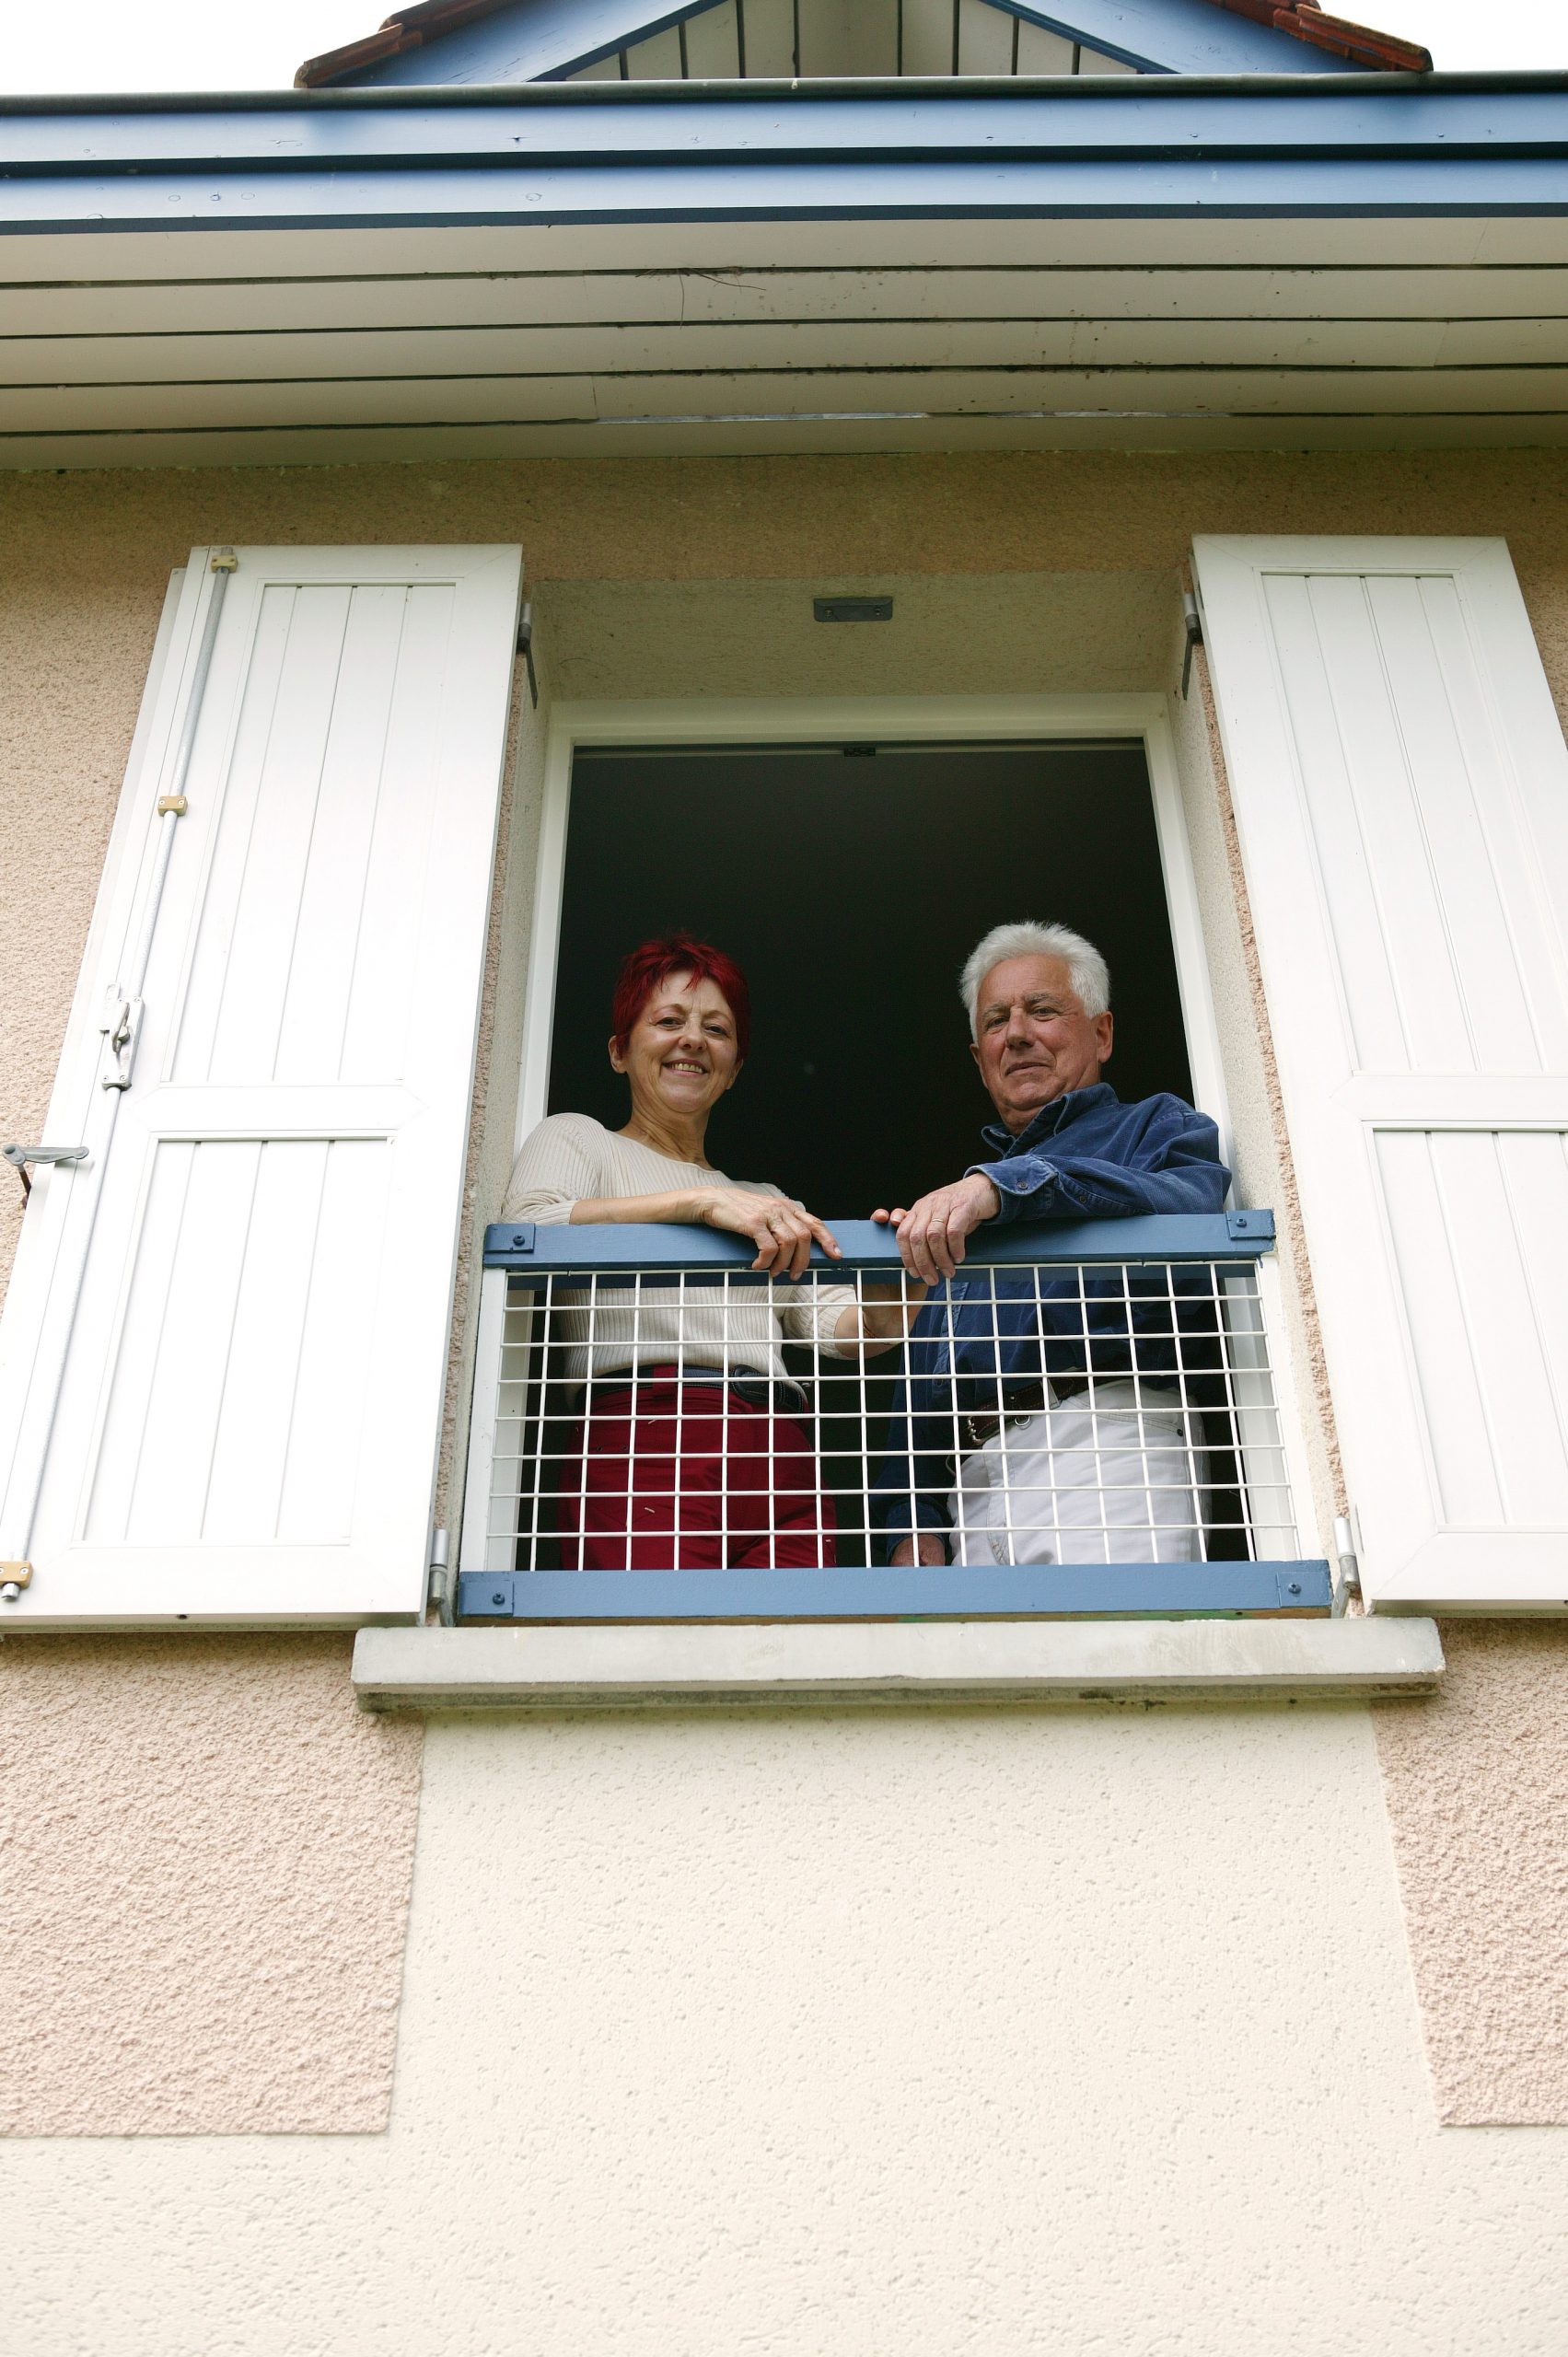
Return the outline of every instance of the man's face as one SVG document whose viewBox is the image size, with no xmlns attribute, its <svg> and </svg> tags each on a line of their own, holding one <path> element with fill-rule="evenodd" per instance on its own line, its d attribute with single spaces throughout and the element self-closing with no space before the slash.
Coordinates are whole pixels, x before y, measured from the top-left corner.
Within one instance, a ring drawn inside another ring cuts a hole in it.
<svg viewBox="0 0 1568 2357">
<path fill-rule="evenodd" d="M 1090 1019 L 1071 985 L 1067 963 L 1059 958 L 1030 954 L 1001 961 L 982 979 L 977 1004 L 977 1038 L 970 1049 L 1001 1120 L 1014 1135 L 1020 1133 L 1043 1106 L 1069 1091 L 1094 1085 L 1111 1051 L 1113 1019 L 1109 1012 Z"/>
</svg>

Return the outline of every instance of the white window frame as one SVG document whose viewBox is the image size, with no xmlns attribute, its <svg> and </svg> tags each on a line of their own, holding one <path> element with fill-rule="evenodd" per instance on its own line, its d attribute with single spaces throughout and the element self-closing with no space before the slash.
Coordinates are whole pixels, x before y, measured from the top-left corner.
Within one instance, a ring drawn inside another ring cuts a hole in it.
<svg viewBox="0 0 1568 2357">
<path fill-rule="evenodd" d="M 1234 1167 L 1233 1141 L 1218 1028 L 1169 709 L 1163 693 L 1145 691 L 1079 695 L 562 701 L 552 711 L 547 732 L 513 1153 L 546 1114 L 573 768 L 579 749 L 645 746 L 733 747 L 741 751 L 869 742 L 922 749 L 1117 739 L 1141 745 L 1146 761 L 1195 1101 L 1218 1125 L 1223 1157 Z M 506 1288 L 505 1271 L 483 1271 L 482 1276 L 459 1558 L 460 1572 L 510 1567 L 488 1563 L 488 1515 Z M 1271 1349 L 1280 1423 L 1301 1552 L 1310 1554 L 1311 1478 L 1275 1254 L 1258 1263 L 1261 1303 Z"/>
</svg>

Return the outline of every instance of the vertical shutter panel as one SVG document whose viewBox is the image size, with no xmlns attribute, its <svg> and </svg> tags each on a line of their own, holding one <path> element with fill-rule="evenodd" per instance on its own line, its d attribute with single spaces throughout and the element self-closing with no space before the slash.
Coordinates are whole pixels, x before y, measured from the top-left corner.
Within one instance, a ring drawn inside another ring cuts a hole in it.
<svg viewBox="0 0 1568 2357">
<path fill-rule="evenodd" d="M 1361 1524 L 1364 1574 L 1373 1601 L 1397 1607 L 1543 1608 L 1568 1601 L 1568 754 L 1505 545 L 1498 540 L 1211 539 L 1194 544 L 1206 633 L 1349 1484 Z"/>
<path fill-rule="evenodd" d="M 354 1618 L 414 1613 L 422 1604 L 520 571 L 515 549 L 239 550 L 216 632 L 145 978 L 144 1030 L 98 1178 L 90 1239 L 73 1261 L 73 1190 L 87 1201 L 82 1169 L 49 1172 L 24 1225 L 32 1270 L 0 1330 L 0 1433 L 39 1414 L 36 1367 L 70 1338 L 27 1550 L 35 1572 L 16 1620 Z M 168 790 L 215 576 L 199 551 L 188 575 L 145 759 L 128 780 L 117 870 L 105 878 L 99 986 L 115 980 L 145 906 L 157 796 Z M 103 1132 L 99 986 L 80 992 L 51 1117 L 51 1144 Z M 12 1542 L 29 1504 L 14 1479 L 3 1507 Z"/>
</svg>

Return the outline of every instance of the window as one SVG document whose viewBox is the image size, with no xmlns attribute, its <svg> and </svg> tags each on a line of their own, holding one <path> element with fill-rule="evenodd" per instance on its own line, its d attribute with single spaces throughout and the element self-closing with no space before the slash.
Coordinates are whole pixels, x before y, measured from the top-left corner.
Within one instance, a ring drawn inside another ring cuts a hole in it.
<svg viewBox="0 0 1568 2357">
<path fill-rule="evenodd" d="M 966 1331 L 1039 1330 L 1042 1297 L 1060 1333 L 1132 1326 L 1144 1338 L 1124 1366 L 1100 1343 L 1031 1369 L 1011 1352 L 983 1400 L 927 1380 L 920 1431 L 900 1422 L 935 1356 L 930 1342 L 914 1343 L 906 1398 L 903 1358 L 843 1361 L 794 1346 L 731 1385 L 749 1288 L 729 1242 L 683 1228 L 493 1233 L 462 1550 L 464 1609 L 475 1617 L 570 1617 L 587 1608 L 587 1567 L 646 1562 L 831 1574 L 841 1608 L 865 1610 L 897 1535 L 887 1492 L 899 1434 L 912 1438 L 905 1490 L 947 1502 L 969 1457 L 996 1472 L 995 1542 L 951 1542 L 956 1557 L 1006 1565 L 1119 1563 L 1139 1552 L 1105 1525 L 1129 1514 L 1151 1526 L 1150 1556 L 1188 1564 L 1182 1609 L 1306 1609 L 1296 1538 L 1259 1265 L 1267 1223 L 1230 1230 L 1218 1213 L 1202 1237 L 1167 1231 L 1145 1267 L 1088 1266 L 1021 1228 L 993 1233 L 1013 1257 L 988 1272 L 980 1238 L 960 1317 Z M 889 1248 L 860 1224 L 877 1200 L 910 1200 L 988 1154 L 977 1134 L 988 1107 L 967 1055 L 956 971 L 977 937 L 1002 916 L 1059 917 L 1098 938 L 1118 977 L 1115 1079 L 1128 1097 L 1218 1088 L 1185 863 L 1158 710 L 1108 698 L 1121 730 L 1063 726 L 1037 741 L 1001 727 L 945 743 L 929 707 L 830 737 L 832 714 L 812 714 L 813 743 L 681 742 L 679 714 L 618 715 L 619 744 L 565 714 L 557 727 L 547 834 L 565 849 L 540 886 L 528 1060 L 520 1131 L 545 1110 L 588 1112 L 614 1130 L 625 1119 L 624 1088 L 605 1064 L 608 997 L 619 957 L 638 940 L 681 926 L 739 954 L 750 975 L 757 1020 L 749 1065 L 714 1115 L 709 1154 L 731 1174 L 779 1183 L 827 1216 L 868 1269 Z M 1049 1415 L 1053 1434 L 1083 1389 L 1073 1366 L 1092 1379 L 1092 1410 L 1074 1452 L 1042 1464 L 1025 1411 Z M 699 1503 L 667 1460 L 712 1457 L 719 1493 Z M 783 1418 L 760 1463 L 742 1469 L 761 1411 Z M 1102 1574 L 1072 1609 L 1111 1610 L 1117 1582 Z M 640 1347 L 642 1320 L 658 1326 L 666 1366 Z M 642 1550 L 630 1543 L 633 1526 L 673 1519 Z M 1317 1565 L 1311 1602 L 1328 1608 L 1327 1569 Z M 819 1576 L 796 1594 L 833 1603 Z"/>
</svg>

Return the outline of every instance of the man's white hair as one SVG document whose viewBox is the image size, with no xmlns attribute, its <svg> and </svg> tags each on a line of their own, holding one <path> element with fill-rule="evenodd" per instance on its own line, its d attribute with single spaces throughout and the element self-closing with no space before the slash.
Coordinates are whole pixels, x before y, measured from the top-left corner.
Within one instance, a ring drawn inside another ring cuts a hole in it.
<svg viewBox="0 0 1568 2357">
<path fill-rule="evenodd" d="M 1040 956 L 1062 960 L 1068 968 L 1071 986 L 1089 1019 L 1107 1012 L 1110 1003 L 1110 980 L 1104 956 L 1086 938 L 1066 925 L 1026 921 L 994 926 L 974 948 L 960 972 L 959 993 L 968 1014 L 972 1036 L 978 1036 L 978 1004 L 981 986 L 988 973 L 1002 961 L 1024 956 Z"/>
</svg>

